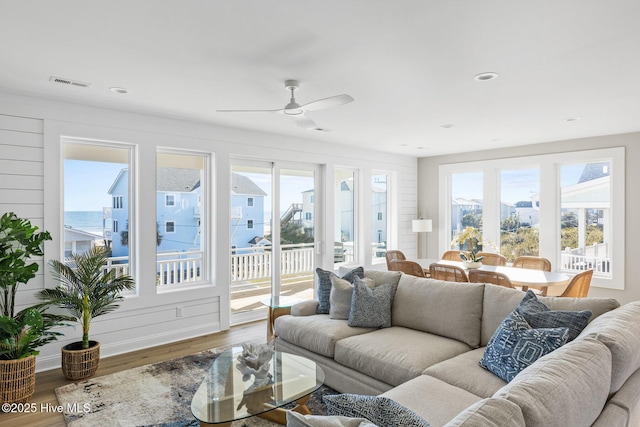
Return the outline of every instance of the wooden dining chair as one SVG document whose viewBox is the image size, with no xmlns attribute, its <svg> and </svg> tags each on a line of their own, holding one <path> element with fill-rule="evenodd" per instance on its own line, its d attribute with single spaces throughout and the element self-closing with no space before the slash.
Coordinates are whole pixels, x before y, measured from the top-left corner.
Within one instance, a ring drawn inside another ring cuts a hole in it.
<svg viewBox="0 0 640 427">
<path fill-rule="evenodd" d="M 458 282 L 470 282 L 464 269 L 456 266 L 447 265 L 443 264 L 434 263 L 429 266 L 429 272 L 432 279 L 449 281 Z"/>
<path fill-rule="evenodd" d="M 515 289 L 508 276 L 500 272 L 486 271 L 475 269 L 473 269 L 468 271 L 468 277 L 470 282 L 481 283 L 488 283 L 505 287 Z"/>
<path fill-rule="evenodd" d="M 451 250 L 444 252 L 440 259 L 445 260 L 456 261 L 460 262 L 461 260 L 460 255 L 460 251 L 458 250 Z"/>
<path fill-rule="evenodd" d="M 403 252 L 399 250 L 388 250 L 385 255 L 386 259 L 387 267 L 389 271 L 394 271 L 392 267 L 392 261 L 395 260 L 406 260 L 406 258 Z"/>
<path fill-rule="evenodd" d="M 551 262 L 547 259 L 542 257 L 532 256 L 520 256 L 515 259 L 512 266 L 516 268 L 523 268 L 551 272 Z M 531 289 L 538 295 L 543 296 L 547 295 L 548 287 L 536 287 Z M 530 287 L 522 287 L 521 289 L 526 292 Z"/>
<path fill-rule="evenodd" d="M 587 297 L 593 273 L 593 270 L 587 270 L 574 276 L 565 290 L 560 296 L 562 297 L 583 298 Z"/>
<path fill-rule="evenodd" d="M 551 270 L 551 262 L 546 258 L 534 256 L 521 256 L 516 258 L 513 262 L 512 266 L 516 268 L 525 268 L 529 269 L 540 270 L 550 272 Z"/>
<path fill-rule="evenodd" d="M 399 271 L 411 275 L 418 277 L 426 277 L 425 273 L 421 265 L 414 261 L 406 260 L 400 260 L 396 259 L 391 261 L 392 267 L 392 271 Z"/>
<path fill-rule="evenodd" d="M 484 256 L 485 258 L 481 262 L 486 265 L 501 266 L 506 266 L 506 258 L 502 255 L 497 253 L 479 252 L 476 257 Z"/>
</svg>

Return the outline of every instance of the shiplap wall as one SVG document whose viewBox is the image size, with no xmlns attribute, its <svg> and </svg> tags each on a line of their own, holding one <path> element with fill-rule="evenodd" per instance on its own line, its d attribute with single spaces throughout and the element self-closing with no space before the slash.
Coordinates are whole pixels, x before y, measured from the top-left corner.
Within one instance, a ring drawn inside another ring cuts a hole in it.
<svg viewBox="0 0 640 427">
<path fill-rule="evenodd" d="M 43 188 L 44 162 L 43 121 L 38 119 L 0 115 L 0 215 L 6 212 L 15 212 L 19 217 L 29 219 L 32 224 L 43 230 L 44 216 L 44 192 Z M 16 311 L 36 302 L 34 295 L 36 291 L 44 287 L 43 260 L 35 258 L 39 265 L 39 270 L 36 277 L 27 284 L 20 285 L 16 298 Z"/>
</svg>

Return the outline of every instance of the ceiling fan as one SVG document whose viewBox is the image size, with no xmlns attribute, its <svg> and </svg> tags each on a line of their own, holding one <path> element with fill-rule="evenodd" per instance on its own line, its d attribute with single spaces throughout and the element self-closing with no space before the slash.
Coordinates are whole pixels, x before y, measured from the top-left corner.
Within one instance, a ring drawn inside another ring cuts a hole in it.
<svg viewBox="0 0 640 427">
<path fill-rule="evenodd" d="M 286 80 L 284 83 L 286 89 L 291 91 L 291 101 L 281 109 L 269 110 L 216 110 L 219 112 L 242 112 L 268 112 L 281 113 L 290 116 L 295 122 L 299 126 L 306 129 L 310 129 L 323 130 L 317 126 L 315 122 L 305 115 L 305 112 L 325 109 L 353 102 L 354 98 L 346 94 L 338 95 L 317 100 L 300 106 L 295 100 L 294 93 L 299 87 L 299 81 L 295 80 Z"/>
</svg>

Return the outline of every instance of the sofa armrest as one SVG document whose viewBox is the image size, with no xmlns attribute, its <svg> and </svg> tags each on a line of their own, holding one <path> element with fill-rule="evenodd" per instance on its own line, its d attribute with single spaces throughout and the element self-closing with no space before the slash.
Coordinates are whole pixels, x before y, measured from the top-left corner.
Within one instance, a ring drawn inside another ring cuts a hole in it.
<svg viewBox="0 0 640 427">
<path fill-rule="evenodd" d="M 306 316 L 315 315 L 319 302 L 318 300 L 305 300 L 307 301 L 302 301 L 292 305 L 291 310 L 291 315 L 296 316 Z"/>
</svg>

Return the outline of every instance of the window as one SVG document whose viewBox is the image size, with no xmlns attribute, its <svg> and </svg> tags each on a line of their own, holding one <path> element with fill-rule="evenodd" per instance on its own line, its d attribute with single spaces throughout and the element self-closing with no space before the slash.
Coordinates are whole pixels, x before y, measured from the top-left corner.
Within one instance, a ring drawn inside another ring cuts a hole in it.
<svg viewBox="0 0 640 427">
<path fill-rule="evenodd" d="M 515 257 L 523 255 L 536 255 L 550 259 L 553 271 L 563 271 L 571 275 L 587 269 L 595 270 L 590 286 L 624 290 L 625 202 L 625 152 L 624 148 L 611 148 L 457 164 L 440 165 L 440 181 L 441 185 L 440 216 L 447 221 L 439 237 L 439 247 L 442 252 L 450 247 L 451 237 L 465 224 L 481 225 L 486 250 L 499 250 L 511 262 Z M 458 198 L 470 199 L 469 209 L 461 209 Z M 476 211 L 463 222 L 462 218 L 472 210 Z"/>
<path fill-rule="evenodd" d="M 113 196 L 112 201 L 113 201 L 112 205 L 113 209 L 122 209 L 123 207 L 123 196 L 121 195 L 117 196 Z"/>
<path fill-rule="evenodd" d="M 101 247 L 110 252 L 109 264 L 120 273 L 134 275 L 134 264 L 132 259 L 134 240 L 128 229 L 121 229 L 120 225 L 132 223 L 133 228 L 134 202 L 135 198 L 131 191 L 135 188 L 134 173 L 130 173 L 135 163 L 133 147 L 125 144 L 105 143 L 67 138 L 63 138 L 62 152 L 64 157 L 63 166 L 64 201 L 63 212 L 64 223 L 63 232 L 64 240 L 61 244 L 62 253 L 68 256 L 72 253 L 81 254 L 94 247 Z"/>
<path fill-rule="evenodd" d="M 357 199 L 355 184 L 356 171 L 349 169 L 336 168 L 334 176 L 334 263 L 353 262 L 357 260 L 356 247 L 356 228 L 355 202 Z"/>
<path fill-rule="evenodd" d="M 176 150 L 160 149 L 157 154 L 156 187 L 156 249 L 158 284 L 162 286 L 201 282 L 207 279 L 206 255 L 209 242 L 206 231 L 208 227 L 207 194 L 209 187 L 208 173 L 209 155 Z M 159 228 L 164 225 L 162 232 Z"/>
<path fill-rule="evenodd" d="M 248 219 L 247 222 L 247 229 L 253 229 L 254 227 L 254 220 L 252 219 Z"/>
<path fill-rule="evenodd" d="M 254 205 L 254 198 L 252 197 L 248 197 L 247 200 L 247 207 L 253 207 Z"/>
<path fill-rule="evenodd" d="M 389 175 L 384 172 L 376 172 L 374 171 L 372 175 L 371 187 L 372 213 L 372 257 L 374 261 L 381 258 L 385 258 L 387 246 L 387 237 L 388 226 L 386 218 L 388 213 L 388 191 Z"/>
<path fill-rule="evenodd" d="M 522 169 L 501 169 L 500 174 L 500 253 L 506 257 L 508 262 L 512 262 L 519 256 L 539 256 L 540 197 L 540 172 L 539 167 Z"/>
</svg>

